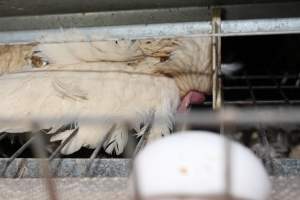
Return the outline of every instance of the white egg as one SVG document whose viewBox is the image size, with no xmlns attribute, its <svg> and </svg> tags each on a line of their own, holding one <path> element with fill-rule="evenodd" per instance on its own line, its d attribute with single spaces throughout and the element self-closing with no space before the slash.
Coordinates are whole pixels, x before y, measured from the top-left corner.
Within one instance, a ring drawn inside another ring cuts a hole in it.
<svg viewBox="0 0 300 200">
<path fill-rule="evenodd" d="M 258 200 L 263 200 L 267 199 L 271 191 L 271 185 L 266 171 L 260 160 L 247 148 L 236 142 L 227 140 L 225 137 L 206 131 L 184 131 L 154 142 L 148 145 L 139 153 L 134 162 L 134 174 L 140 196 L 146 198 L 165 196 L 190 196 L 192 197 L 223 196 L 226 192 L 235 198 Z M 225 150 L 226 140 L 230 148 L 230 160 L 226 159 L 228 155 Z M 229 164 L 230 168 L 226 167 L 226 163 Z M 229 169 L 229 173 L 225 172 Z"/>
</svg>

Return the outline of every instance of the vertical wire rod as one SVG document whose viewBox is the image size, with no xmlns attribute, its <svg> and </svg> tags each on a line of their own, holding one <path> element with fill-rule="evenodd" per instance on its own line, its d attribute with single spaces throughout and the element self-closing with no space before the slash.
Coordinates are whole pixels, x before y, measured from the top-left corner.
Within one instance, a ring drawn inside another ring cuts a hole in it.
<svg viewBox="0 0 300 200">
<path fill-rule="evenodd" d="M 30 144 L 37 138 L 37 135 L 35 135 L 29 139 L 26 143 L 13 154 L 6 163 L 6 164 L 3 170 L 2 171 L 2 176 L 4 175 L 7 169 L 12 162 L 23 152 L 24 152 L 24 149 L 25 151 L 27 147 L 31 145 Z"/>
<path fill-rule="evenodd" d="M 249 89 L 250 95 L 252 100 L 252 104 L 256 105 L 256 100 L 253 90 L 252 85 L 248 77 L 248 75 L 246 71 L 245 73 L 245 77 L 247 85 Z"/>
<path fill-rule="evenodd" d="M 290 102 L 288 98 L 283 91 L 281 87 L 281 83 L 280 83 L 277 81 L 276 80 L 270 72 L 269 70 L 268 72 L 269 76 L 272 80 L 276 86 L 278 90 L 281 95 L 281 96 L 287 104 L 290 104 Z M 284 75 L 283 76 L 284 78 Z"/>
<path fill-rule="evenodd" d="M 141 137 L 137 145 L 136 146 L 134 153 L 134 158 L 136 156 L 141 149 L 145 146 L 146 142 L 146 135 L 144 135 L 149 133 L 145 132 Z"/>
<path fill-rule="evenodd" d="M 147 143 L 149 134 L 150 134 L 150 129 L 152 128 L 151 123 L 152 125 L 155 117 L 154 114 L 154 112 L 151 112 L 151 115 L 150 120 L 147 124 L 145 128 L 146 129 L 144 133 L 140 139 L 137 145 L 136 146 L 135 150 L 133 154 L 133 157 L 137 157 L 136 156 L 143 148 Z M 185 117 L 183 120 L 184 124 L 185 122 Z"/>
<path fill-rule="evenodd" d="M 23 153 L 23 150 L 24 152 L 26 148 L 36 139 L 38 135 L 35 135 L 32 137 L 20 148 L 9 158 L 8 163 L 10 163 L 15 159 L 22 153 Z"/>
<path fill-rule="evenodd" d="M 52 161 L 59 153 L 62 148 L 78 133 L 79 128 L 77 128 L 70 134 L 71 135 L 67 137 L 67 139 L 62 142 L 61 143 L 50 156 L 48 159 L 50 161 Z"/>
<path fill-rule="evenodd" d="M 0 134 L 0 141 L 5 138 L 8 134 L 9 133 L 4 133 Z"/>
<path fill-rule="evenodd" d="M 220 76 L 221 72 L 220 68 L 221 64 L 221 38 L 216 36 L 213 36 L 213 50 L 212 48 L 213 54 L 213 68 L 214 72 L 213 81 L 213 109 L 220 109 L 222 106 L 222 85 Z M 224 165 L 225 169 L 224 173 L 225 187 L 225 199 L 230 200 L 231 198 L 231 186 L 232 188 L 231 170 L 232 166 L 231 165 L 231 145 L 227 135 L 229 135 L 224 132 L 225 131 L 225 127 L 227 123 L 223 121 L 220 126 L 220 131 L 223 135 L 225 134 L 226 139 L 224 145 L 225 156 L 224 161 Z M 212 30 L 214 34 L 217 34 L 221 32 L 221 9 L 219 8 L 213 8 L 212 11 Z"/>
<path fill-rule="evenodd" d="M 98 144 L 96 148 L 93 152 L 90 157 L 87 165 L 86 168 L 85 172 L 87 176 L 90 175 L 90 167 L 91 167 L 94 160 L 100 151 L 105 141 L 107 141 L 107 140 L 111 135 L 111 133 L 115 130 L 116 126 L 116 124 L 114 124 L 110 129 L 103 140 Z"/>
<path fill-rule="evenodd" d="M 32 148 L 34 153 L 36 157 L 40 158 L 40 165 L 42 169 L 42 175 L 45 186 L 50 200 L 58 200 L 58 196 L 57 194 L 56 187 L 55 183 L 51 177 L 49 167 L 49 163 L 47 159 L 45 159 L 47 155 L 45 149 L 44 150 L 45 144 L 45 143 L 40 133 L 41 131 L 40 127 L 38 123 L 32 122 L 32 130 L 34 130 L 34 132 L 33 132 L 36 137 L 36 140 L 33 141 Z"/>
</svg>

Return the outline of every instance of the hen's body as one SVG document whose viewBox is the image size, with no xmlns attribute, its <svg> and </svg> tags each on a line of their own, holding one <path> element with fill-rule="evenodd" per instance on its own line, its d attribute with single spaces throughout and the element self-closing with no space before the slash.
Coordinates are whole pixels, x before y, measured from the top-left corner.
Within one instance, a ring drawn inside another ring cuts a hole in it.
<svg viewBox="0 0 300 200">
<path fill-rule="evenodd" d="M 210 78 L 210 52 L 209 48 L 210 40 L 198 39 L 166 39 L 158 41 L 150 41 L 120 42 L 108 41 L 92 43 L 47 44 L 36 46 L 39 50 L 37 56 L 42 56 L 50 64 L 41 68 L 34 68 L 29 71 L 2 75 L 0 79 L 0 111 L 5 117 L 10 118 L 51 119 L 40 124 L 40 129 L 50 129 L 49 133 L 54 135 L 52 141 L 63 141 L 71 134 L 70 130 L 57 133 L 60 128 L 68 124 L 76 123 L 79 129 L 75 137 L 62 149 L 62 153 L 69 154 L 79 150 L 82 146 L 93 148 L 103 141 L 108 132 L 112 131 L 103 145 L 108 153 L 114 152 L 121 154 L 127 142 L 128 133 L 133 129 L 139 136 L 148 130 L 150 140 L 168 134 L 173 127 L 173 119 L 182 97 L 190 91 L 195 90 L 203 92 L 209 92 L 211 87 Z M 0 124 L 0 131 L 14 133 L 31 131 L 32 127 L 25 123 L 13 124 Z M 98 122 L 93 119 L 93 123 L 85 123 L 92 117 L 100 117 Z"/>
</svg>

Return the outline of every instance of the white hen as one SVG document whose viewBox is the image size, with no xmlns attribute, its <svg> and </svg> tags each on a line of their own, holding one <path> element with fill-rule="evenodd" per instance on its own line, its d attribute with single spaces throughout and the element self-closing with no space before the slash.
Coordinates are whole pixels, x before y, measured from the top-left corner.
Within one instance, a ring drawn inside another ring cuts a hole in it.
<svg viewBox="0 0 300 200">
<path fill-rule="evenodd" d="M 150 140 L 169 134 L 173 126 L 173 117 L 179 107 L 182 112 L 191 103 L 204 101 L 204 93 L 210 93 L 211 87 L 211 39 L 207 38 L 185 38 L 149 40 L 83 42 L 42 44 L 32 45 L 32 51 L 29 55 L 32 69 L 20 72 L 20 66 L 27 69 L 24 62 L 14 63 L 14 68 L 18 73 L 3 74 L 0 78 L 0 97 L 1 101 L 0 110 L 2 116 L 13 119 L 17 117 L 26 119 L 51 118 L 48 122 L 40 123 L 40 128 L 50 130 L 48 134 L 53 134 L 51 141 L 63 141 L 71 134 L 71 130 L 66 130 L 58 133 L 57 130 L 67 124 L 77 123 L 75 128 L 79 128 L 78 133 L 64 147 L 60 152 L 64 154 L 70 154 L 78 150 L 82 147 L 95 148 L 99 143 L 104 142 L 104 147 L 107 153 L 122 153 L 127 142 L 128 133 L 134 129 L 139 137 L 148 129 Z M 31 131 L 31 127 L 23 123 L 13 125 L 0 122 L 0 131 L 14 133 Z M 94 116 L 102 116 L 98 123 L 84 123 L 84 119 Z M 113 126 L 115 126 L 106 141 L 104 139 Z M 0 61 L 1 68 L 5 68 L 8 64 Z M 114 121 L 109 117 L 117 117 Z"/>
</svg>

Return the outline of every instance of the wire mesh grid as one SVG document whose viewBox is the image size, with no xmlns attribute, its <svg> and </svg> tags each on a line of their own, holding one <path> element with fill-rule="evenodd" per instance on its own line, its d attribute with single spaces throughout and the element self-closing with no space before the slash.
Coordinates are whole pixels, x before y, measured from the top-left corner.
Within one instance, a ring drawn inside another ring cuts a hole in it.
<svg viewBox="0 0 300 200">
<path fill-rule="evenodd" d="M 285 73 L 281 75 L 276 74 L 272 74 L 272 72 L 268 71 L 262 75 L 250 75 L 245 71 L 242 76 L 230 77 L 224 80 L 224 85 L 223 89 L 225 96 L 225 101 L 224 101 L 226 105 L 299 105 L 300 101 L 299 99 L 300 85 L 300 78 L 298 73 L 294 74 Z M 240 99 L 233 99 L 234 96 L 239 96 Z M 240 95 L 233 95 L 238 94 Z"/>
<path fill-rule="evenodd" d="M 67 160 L 69 159 L 53 159 L 56 154 L 52 154 L 48 159 L 15 159 L 17 155 L 21 150 L 13 156 L 7 159 L 1 159 L 0 166 L 2 177 L 18 178 L 25 177 L 44 177 L 44 183 L 51 198 L 49 199 L 59 199 L 58 196 L 71 197 L 64 194 L 60 194 L 61 189 L 56 188 L 66 180 L 52 179 L 51 177 L 118 177 L 114 180 L 124 180 L 120 177 L 127 177 L 130 173 L 131 165 L 131 161 L 127 159 L 95 159 L 100 149 L 99 145 L 93 152 L 89 159 Z M 283 107 L 277 108 L 271 107 L 267 107 L 256 110 L 244 108 L 245 109 L 228 108 L 213 112 L 209 111 L 193 112 L 188 115 L 177 115 L 176 120 L 177 123 L 187 123 L 191 125 L 215 126 L 218 127 L 222 124 L 225 124 L 225 133 L 234 132 L 234 125 L 242 125 L 249 126 L 260 124 L 270 126 L 279 124 L 284 125 L 290 125 L 291 123 L 300 124 L 300 107 Z M 272 169 L 279 174 L 283 175 L 284 170 L 287 176 L 289 174 L 297 175 L 299 172 L 299 161 L 287 160 L 270 160 Z M 42 158 L 46 158 L 44 146 L 45 145 L 39 132 L 35 132 L 34 136 L 25 143 L 21 149 L 23 150 L 31 145 L 36 156 Z M 74 179 L 70 179 L 74 187 L 78 189 L 78 185 L 84 185 L 90 182 L 95 182 L 95 179 L 82 180 L 78 181 L 76 186 Z M 126 188 L 123 184 L 119 185 L 120 189 L 116 194 L 128 195 Z M 108 184 L 112 184 L 111 180 L 103 179 L 104 183 L 100 181 L 95 185 Z M 282 182 L 287 180 L 275 178 L 273 180 L 282 185 L 277 187 L 283 188 Z M 86 119 L 86 123 L 95 123 L 97 120 Z M 13 186 L 16 182 L 8 179 L 9 185 Z M 294 168 L 290 170 L 292 161 L 295 164 Z M 297 185 L 298 178 L 294 178 L 294 184 Z M 35 191 L 36 193 L 43 189 L 39 187 Z M 38 130 L 37 122 L 35 122 L 36 130 Z M 37 196 L 41 195 L 45 197 L 43 192 Z M 29 181 L 25 178 L 23 182 Z M 4 183 L 3 178 L 0 182 Z M 97 122 L 101 117 L 99 115 Z M 293 186 L 292 190 L 296 190 Z M 116 191 L 111 190 L 112 193 Z M 292 171 L 296 169 L 297 171 Z"/>
<path fill-rule="evenodd" d="M 104 143 L 99 143 L 95 149 L 87 153 L 87 159 L 60 159 L 60 151 L 78 132 L 77 126 L 67 139 L 55 148 L 49 149 L 44 140 L 39 124 L 48 119 L 25 119 L 35 131 L 28 134 L 29 138 L 19 145 L 16 151 L 8 153 L 0 145 L 0 156 L 4 159 L 0 159 L 0 176 L 8 178 L 37 177 L 45 178 L 34 181 L 26 179 L 22 181 L 25 187 L 19 188 L 22 194 L 28 190 L 28 184 L 37 185 L 36 189 L 31 191 L 31 194 L 36 193 L 31 199 L 42 199 L 47 197 L 52 200 L 61 199 L 82 199 L 82 195 L 86 195 L 86 199 L 94 198 L 107 199 L 129 199 L 125 179 L 119 177 L 127 177 L 130 172 L 132 162 L 128 159 L 98 159 L 101 155 L 101 148 Z M 223 85 L 220 89 L 224 95 L 224 105 L 250 106 L 283 105 L 297 106 L 300 102 L 300 95 L 298 96 L 300 81 L 300 73 L 275 74 L 268 69 L 264 74 L 254 74 L 244 71 L 237 76 L 224 77 L 221 75 L 214 78 L 222 78 Z M 227 136 L 236 131 L 236 126 L 259 127 L 261 140 L 265 146 L 269 145 L 264 131 L 266 127 L 281 125 L 281 128 L 291 124 L 300 125 L 300 109 L 296 107 L 271 107 L 256 109 L 241 109 L 232 108 L 215 111 L 202 111 L 177 116 L 175 120 L 177 124 L 184 124 L 188 126 L 213 127 L 217 130 L 224 126 L 223 133 Z M 300 162 L 296 160 L 273 160 L 268 151 L 268 155 L 264 159 L 269 172 L 278 175 L 300 175 Z M 295 178 L 290 188 L 285 188 L 287 179 L 272 178 L 276 188 L 271 199 L 295 199 L 299 193 L 296 189 L 299 185 L 299 178 Z M 1 198 L 23 199 L 17 196 L 5 187 L 0 187 Z M 147 135 L 143 135 L 134 147 L 132 157 L 147 143 Z M 21 182 L 20 180 L 0 179 L 0 184 L 5 184 L 9 187 L 14 188 Z M 100 123 L 102 116 L 93 116 L 85 120 L 86 123 Z M 209 95 L 203 106 L 212 107 L 214 99 Z M 22 158 L 30 148 L 37 159 L 27 158 Z M 90 177 L 89 179 L 53 179 L 53 177 Z M 11 134 L 4 133 L 0 135 L 0 143 L 10 138 Z M 2 121 L 19 124 L 19 120 L 0 119 Z M 104 178 L 100 180 L 91 178 L 96 177 L 118 177 L 113 180 Z M 42 192 L 41 185 L 45 186 L 47 192 Z M 81 195 L 76 190 L 83 187 L 88 188 L 80 191 Z M 73 191 L 71 195 L 66 194 L 64 190 Z M 224 149 L 227 153 L 230 146 L 225 145 Z M 229 154 L 225 164 L 229 164 L 230 156 Z M 284 195 L 292 190 L 294 195 Z M 99 192 L 90 193 L 91 190 L 95 191 L 101 188 Z M 231 180 L 226 179 L 229 186 Z M 118 119 L 124 121 L 128 119 Z M 119 118 L 114 116 L 110 117 Z"/>
</svg>

